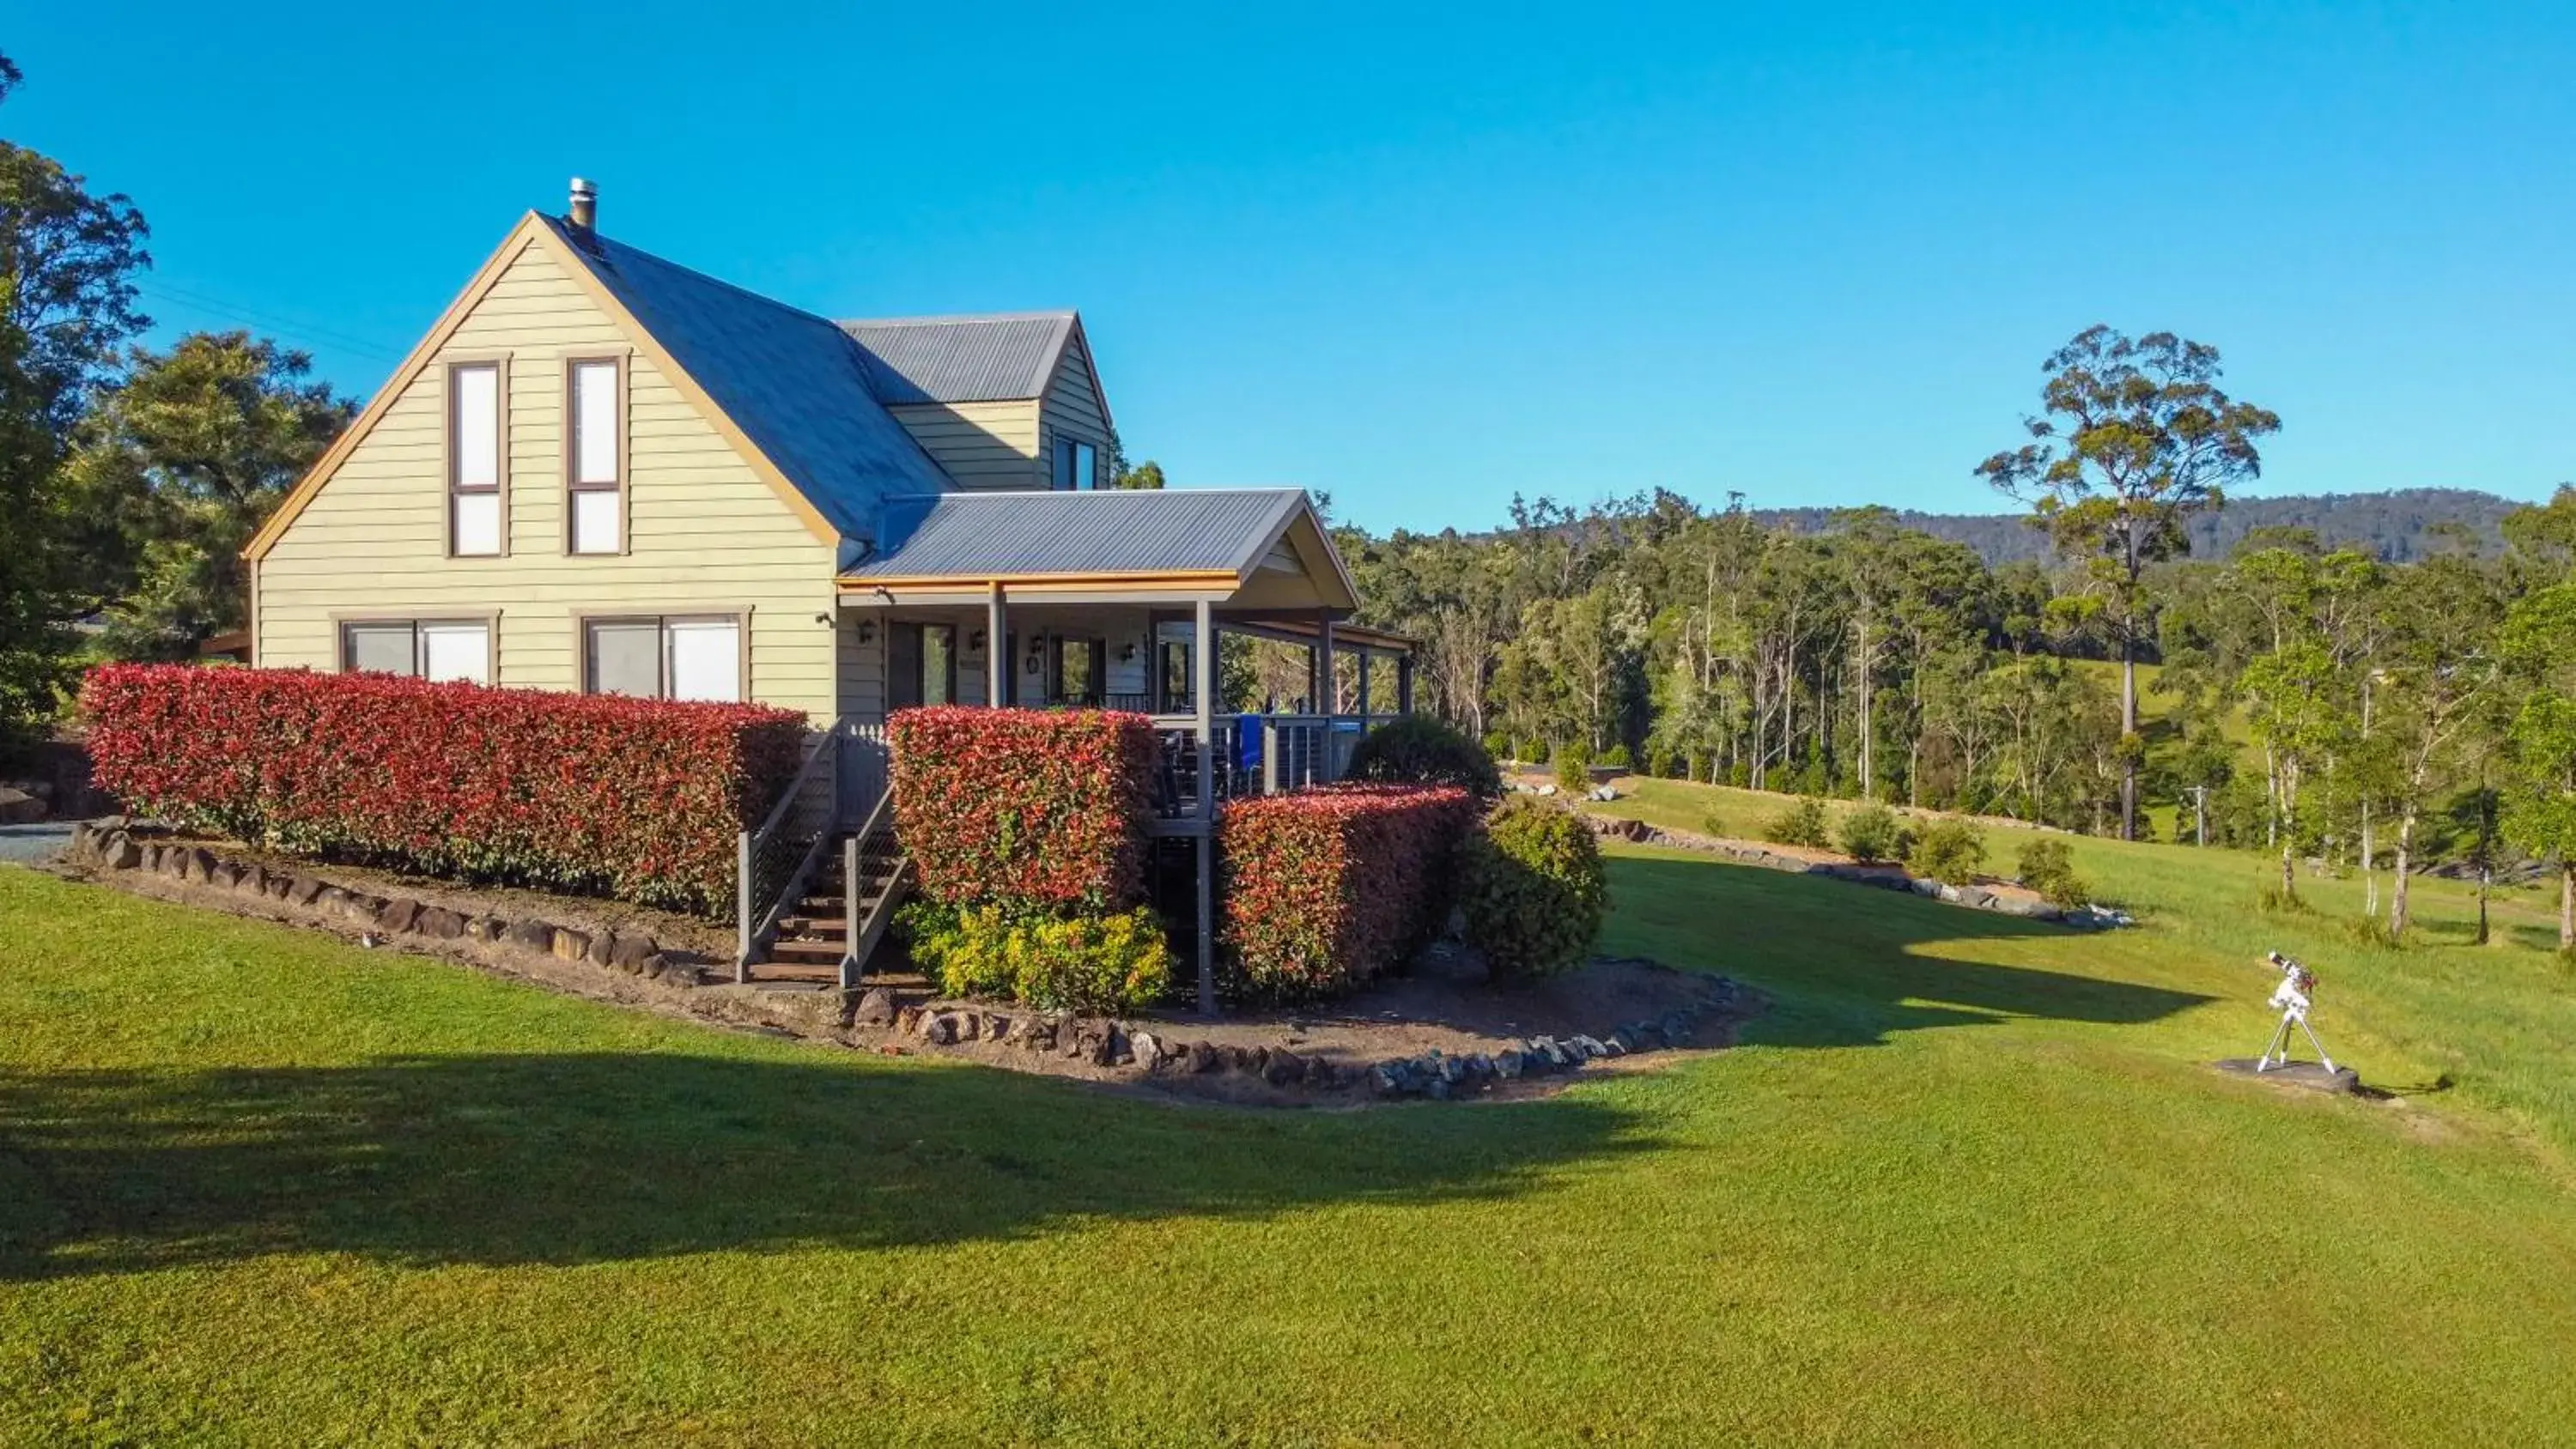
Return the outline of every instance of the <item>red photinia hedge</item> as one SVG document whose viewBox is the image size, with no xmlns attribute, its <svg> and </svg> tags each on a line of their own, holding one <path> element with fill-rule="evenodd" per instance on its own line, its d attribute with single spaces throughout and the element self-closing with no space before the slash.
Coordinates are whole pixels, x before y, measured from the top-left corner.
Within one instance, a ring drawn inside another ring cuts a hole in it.
<svg viewBox="0 0 2576 1449">
<path fill-rule="evenodd" d="M 934 707 L 899 711 L 889 720 L 897 829 L 927 895 L 948 904 L 1115 911 L 1139 901 L 1150 818 L 1149 783 L 1157 746 L 1150 720 L 1141 714 Z"/>
<path fill-rule="evenodd" d="M 81 694 L 96 782 L 136 811 L 291 851 L 461 877 L 616 896 L 643 903 L 704 911 L 728 910 L 734 893 L 737 833 L 763 814 L 802 763 L 804 716 L 761 706 L 677 703 L 288 670 L 120 665 L 91 670 Z"/>
<path fill-rule="evenodd" d="M 1475 820 L 1473 797 L 1461 788 L 1442 786 L 1338 785 L 1298 793 L 1233 800 L 1221 812 L 1219 842 L 1224 881 L 1225 941 L 1239 962 L 1244 982 L 1256 994 L 1281 997 L 1316 995 L 1357 985 L 1393 964 L 1428 932 L 1457 845 Z"/>
</svg>

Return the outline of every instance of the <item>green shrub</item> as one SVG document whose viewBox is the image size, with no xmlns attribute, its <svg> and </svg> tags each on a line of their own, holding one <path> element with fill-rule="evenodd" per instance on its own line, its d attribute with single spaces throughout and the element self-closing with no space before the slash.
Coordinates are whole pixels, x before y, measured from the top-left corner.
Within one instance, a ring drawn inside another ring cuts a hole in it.
<svg viewBox="0 0 2576 1449">
<path fill-rule="evenodd" d="M 1501 776 L 1491 754 L 1472 737 L 1431 715 L 1402 716 L 1366 734 L 1353 749 L 1344 778 L 1368 782 L 1457 786 L 1489 802 L 1502 794 Z"/>
<path fill-rule="evenodd" d="M 1555 781 L 1561 791 L 1579 795 L 1587 792 L 1591 787 L 1589 748 L 1579 743 L 1569 743 L 1555 746 L 1552 756 Z"/>
<path fill-rule="evenodd" d="M 1517 750 L 1514 742 L 1506 735 L 1499 732 L 1486 734 L 1483 740 L 1483 744 L 1490 758 L 1501 760 L 1518 758 Z"/>
<path fill-rule="evenodd" d="M 2086 904 L 2091 898 L 2092 888 L 2073 868 L 2070 848 L 2064 840 L 2043 836 L 2030 839 L 2017 853 L 2016 869 L 2021 884 L 2039 893 L 2054 906 L 2070 908 Z"/>
<path fill-rule="evenodd" d="M 1161 921 L 1147 908 L 1106 915 L 1014 915 L 996 906 L 949 907 L 925 900 L 905 908 L 900 923 L 913 960 L 946 996 L 1012 1000 L 1043 1010 L 1064 1009 L 1094 1013 L 1130 1010 L 1152 1004 L 1169 992 L 1172 960 Z"/>
<path fill-rule="evenodd" d="M 1657 750 L 1649 754 L 1647 773 L 1654 778 L 1670 779 L 1683 776 L 1683 766 L 1680 758 L 1668 750 Z"/>
<path fill-rule="evenodd" d="M 1703 834 L 1718 838 L 1732 838 L 1729 823 L 1720 810 L 1712 809 L 1704 814 L 1699 825 Z"/>
<path fill-rule="evenodd" d="M 1730 766 L 1726 773 L 1726 783 L 1738 789 L 1750 788 L 1751 778 L 1750 765 L 1746 762 L 1739 760 Z"/>
<path fill-rule="evenodd" d="M 1985 843 L 1981 830 L 1965 820 L 1948 819 L 1933 822 L 1916 837 L 1905 859 L 1911 873 L 1953 885 L 1970 884 L 1981 871 L 1985 858 Z"/>
<path fill-rule="evenodd" d="M 1894 812 L 1883 804 L 1869 803 L 1851 811 L 1845 816 L 1838 833 L 1841 850 L 1857 860 L 1874 862 L 1896 860 L 1906 852 L 1907 833 L 1903 824 Z"/>
<path fill-rule="evenodd" d="M 1625 744 L 1614 744 L 1600 755 L 1597 762 L 1603 766 L 1623 770 L 1633 769 L 1632 755 Z"/>
<path fill-rule="evenodd" d="M 1460 851 L 1457 894 L 1467 941 L 1483 953 L 1496 976 L 1539 977 L 1568 969 L 1586 958 L 1603 920 L 1607 904 L 1606 876 L 1595 833 L 1572 812 L 1529 796 L 1505 800 L 1467 840 Z"/>
<path fill-rule="evenodd" d="M 1801 798 L 1765 824 L 1763 834 L 1765 839 L 1773 843 L 1819 849 L 1829 848 L 1830 840 L 1824 805 L 1821 800 L 1811 796 Z"/>
</svg>

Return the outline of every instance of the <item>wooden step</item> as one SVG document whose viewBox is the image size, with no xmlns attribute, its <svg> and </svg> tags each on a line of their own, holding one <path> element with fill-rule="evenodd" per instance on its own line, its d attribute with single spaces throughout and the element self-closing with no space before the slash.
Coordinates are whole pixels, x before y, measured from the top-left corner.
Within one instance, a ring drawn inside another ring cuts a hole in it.
<svg viewBox="0 0 2576 1449">
<path fill-rule="evenodd" d="M 796 914 L 807 916 L 839 916 L 844 909 L 846 897 L 838 890 L 805 894 L 796 903 Z M 884 896 L 884 887 L 880 884 L 863 892 L 859 897 L 863 914 L 874 907 Z"/>
<path fill-rule="evenodd" d="M 836 941 L 811 941 L 782 939 L 772 944 L 769 953 L 772 959 L 785 962 L 838 963 L 846 953 L 844 942 Z"/>
</svg>

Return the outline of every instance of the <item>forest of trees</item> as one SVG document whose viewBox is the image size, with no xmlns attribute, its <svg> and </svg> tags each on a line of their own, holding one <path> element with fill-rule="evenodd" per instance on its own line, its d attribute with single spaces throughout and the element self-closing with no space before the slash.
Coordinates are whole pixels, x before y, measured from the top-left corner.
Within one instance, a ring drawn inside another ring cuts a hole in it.
<svg viewBox="0 0 2576 1449">
<path fill-rule="evenodd" d="M 2449 547 L 2462 530 L 2486 547 L 2500 543 L 2502 519 L 2520 505 L 2491 493 L 2455 488 L 2413 488 L 2378 493 L 2328 494 L 2232 500 L 2224 510 L 2197 515 L 2185 526 L 2193 557 L 2222 560 L 2248 535 L 2300 528 L 2335 546 L 2357 548 L 2387 562 L 2413 562 Z M 1897 524 L 1945 540 L 1967 544 L 1991 567 L 2023 560 L 2047 561 L 2052 551 L 2047 536 L 2030 528 L 2023 514 L 1934 514 L 1905 510 L 1894 514 Z M 1832 526 L 1836 509 L 1812 508 L 1755 509 L 1757 523 L 1813 533 Z"/>
<path fill-rule="evenodd" d="M 2295 859 L 2390 871 L 2386 920 L 2404 930 L 2406 870 L 2443 861 L 2489 872 L 2513 859 L 2576 862 L 2576 488 L 2549 503 L 2514 511 L 2491 549 L 2466 532 L 2421 561 L 2393 564 L 2295 528 L 2256 531 L 2223 562 L 2173 556 L 2145 569 L 2138 609 L 2157 717 L 2151 729 L 2122 731 L 2115 668 L 2115 618 L 2082 565 L 2024 560 L 1990 569 L 1970 547 L 1903 527 L 1883 508 L 1841 510 L 1818 532 L 1765 526 L 1741 507 L 1707 511 L 1666 492 L 1571 511 L 1549 502 L 1515 506 L 1512 528 L 1479 537 L 1341 534 L 1375 623 L 1420 638 L 1424 705 L 1524 761 L 1571 749 L 1672 777 L 2005 815 L 2095 833 L 2118 833 L 2123 776 L 2138 769 L 2136 832 L 2277 851 L 2281 892 L 2296 895 Z"/>
</svg>

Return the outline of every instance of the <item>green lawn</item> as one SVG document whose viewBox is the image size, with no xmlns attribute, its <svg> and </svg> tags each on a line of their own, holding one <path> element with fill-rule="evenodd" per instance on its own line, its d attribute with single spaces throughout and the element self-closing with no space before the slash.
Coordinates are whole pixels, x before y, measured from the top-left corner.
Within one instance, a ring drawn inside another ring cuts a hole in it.
<svg viewBox="0 0 2576 1449">
<path fill-rule="evenodd" d="M 1316 1114 L 1190 1108 L 969 1067 L 856 1056 L 563 1000 L 463 970 L 0 870 L 0 1440 L 28 1443 L 1566 1442 L 1663 1441 L 2533 1443 L 2576 1438 L 2576 1103 L 2564 1081 L 2576 982 L 2532 946 L 2350 953 L 2330 922 L 2257 919 L 2253 857 L 2084 841 L 2079 861 L 2149 915 L 2140 931 L 2087 937 L 1851 886 L 1648 850 L 1618 856 L 1608 948 L 1739 974 L 1781 998 L 1742 1049 L 1529 1102 Z M 2405 1097 L 2381 1104 L 2284 1096 L 2200 1065 L 2259 1045 L 2267 980 L 2250 959 L 2276 942 L 2321 966 L 2328 1043 Z M 1669 785 L 1638 808 L 1696 817 L 1706 801 Z M 2458 935 L 2456 894 L 2428 902 L 2444 939 Z"/>
</svg>

